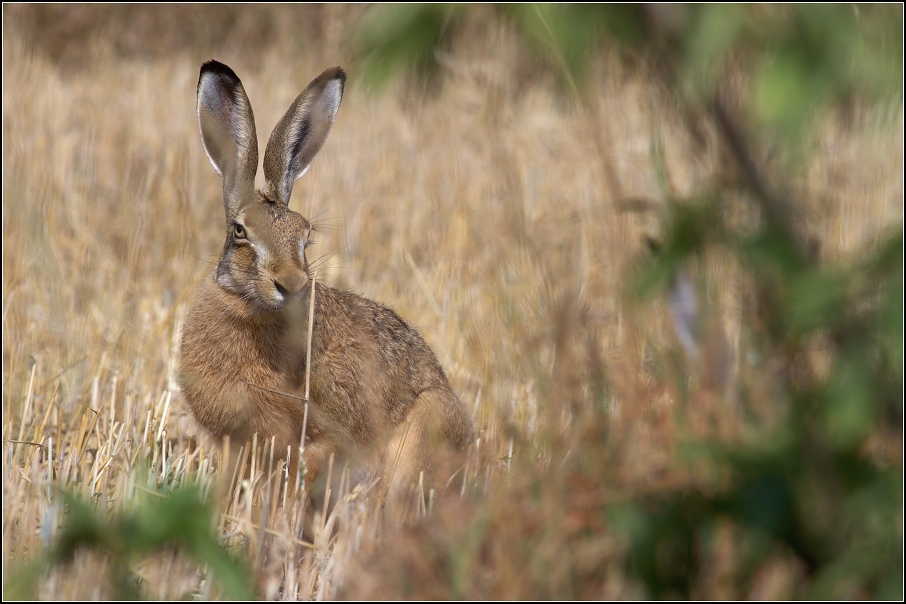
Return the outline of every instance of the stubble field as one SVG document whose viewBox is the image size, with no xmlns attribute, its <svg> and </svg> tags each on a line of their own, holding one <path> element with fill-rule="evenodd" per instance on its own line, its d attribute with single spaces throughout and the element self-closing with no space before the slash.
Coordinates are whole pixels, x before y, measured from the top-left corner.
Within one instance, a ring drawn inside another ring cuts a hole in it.
<svg viewBox="0 0 906 604">
<path fill-rule="evenodd" d="M 198 480 L 218 510 L 213 528 L 224 546 L 251 567 L 260 598 L 645 597 L 621 565 L 627 541 L 592 513 L 600 506 L 715 479 L 677 451 L 688 437 L 745 442 L 778 413 L 759 376 L 777 369 L 749 352 L 751 285 L 732 260 L 712 254 L 695 268 L 709 283 L 702 293 L 707 326 L 701 356 L 683 355 L 666 304 L 659 298 L 638 301 L 632 283 L 657 236 L 662 200 L 689 195 L 719 168 L 713 151 L 690 136 L 677 109 L 653 78 L 606 57 L 594 64 L 592 101 L 577 105 L 558 92 L 552 79 L 526 64 L 511 30 L 487 23 L 446 57 L 443 85 L 425 90 L 405 81 L 371 94 L 343 42 L 358 7 L 279 8 L 225 25 L 212 19 L 208 37 L 193 38 L 178 28 L 211 17 L 206 13 L 180 14 L 178 27 L 139 11 L 97 23 L 77 9 L 35 12 L 5 5 L 3 29 L 3 566 L 34 559 L 56 538 L 66 517 L 61 489 L 82 495 L 106 518 L 142 508 L 143 501 Z M 387 304 L 422 332 L 473 415 L 479 437 L 445 492 L 434 497 L 431 513 L 414 506 L 398 516 L 382 515 L 376 490 L 331 493 L 340 502 L 306 542 L 301 533 L 304 501 L 281 501 L 275 484 L 259 466 L 247 486 L 229 491 L 217 446 L 194 424 L 175 383 L 178 328 L 194 287 L 218 259 L 223 237 L 221 187 L 199 141 L 194 98 L 200 64 L 212 57 L 231 66 L 241 78 L 254 108 L 261 150 L 273 125 L 308 82 L 327 67 L 341 63 L 351 75 L 333 132 L 311 169 L 297 184 L 290 207 L 315 221 L 318 279 Z M 848 122 L 835 115 L 821 121 L 816 153 L 793 185 L 815 205 L 804 208 L 805 230 L 819 241 L 821 257 L 838 260 L 869 245 L 903 217 L 903 124 L 901 100 L 891 105 L 856 107 Z M 693 592 L 697 598 L 795 597 L 804 571 L 789 552 L 777 551 L 747 592 L 734 591 L 731 537 L 716 537 L 714 550 L 699 554 L 709 570 Z M 152 599 L 222 596 L 216 578 L 181 550 L 166 549 L 130 561 L 141 594 Z M 42 577 L 36 595 L 42 599 L 114 598 L 109 558 L 86 549 Z M 727 212 L 737 221 L 758 220 L 757 211 L 741 197 Z M 901 459 L 902 436 L 893 435 L 880 457 Z M 140 31 L 146 37 L 137 51 L 117 44 Z"/>
</svg>

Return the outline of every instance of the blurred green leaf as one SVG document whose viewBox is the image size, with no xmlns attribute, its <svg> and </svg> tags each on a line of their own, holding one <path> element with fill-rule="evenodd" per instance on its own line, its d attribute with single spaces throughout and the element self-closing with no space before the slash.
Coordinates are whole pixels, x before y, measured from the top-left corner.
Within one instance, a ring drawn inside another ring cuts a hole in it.
<svg viewBox="0 0 906 604">
<path fill-rule="evenodd" d="M 96 511 L 79 497 L 71 493 L 64 491 L 60 493 L 66 504 L 68 519 L 58 538 L 53 561 L 67 561 L 71 559 L 77 548 L 84 546 L 92 546 L 104 544 L 107 539 L 106 522 L 97 515 Z"/>
<path fill-rule="evenodd" d="M 874 394 L 872 375 L 865 355 L 867 351 L 862 346 L 853 345 L 839 356 L 831 373 L 824 396 L 822 408 L 822 419 L 829 438 L 837 447 L 854 448 L 860 445 L 873 425 L 877 415 L 877 408 L 878 399 Z"/>
<path fill-rule="evenodd" d="M 903 278 L 903 234 L 900 230 L 886 241 L 872 260 L 868 268 L 869 273 L 878 273 L 881 280 L 878 320 L 876 327 L 883 348 L 892 365 L 896 390 L 900 393 L 900 406 L 899 413 L 901 422 L 903 417 L 903 400 L 902 395 L 904 367 L 903 345 L 904 339 L 903 319 L 904 315 L 903 300 L 904 283 Z"/>
<path fill-rule="evenodd" d="M 755 112 L 762 123 L 781 131 L 791 139 L 799 134 L 799 129 L 805 125 L 806 119 L 815 103 L 815 93 L 814 82 L 810 82 L 812 72 L 799 53 L 782 52 L 776 57 L 764 56 L 756 77 L 755 92 Z"/>
<path fill-rule="evenodd" d="M 594 54 L 608 42 L 614 42 L 633 47 L 644 41 L 646 34 L 643 8 L 637 5 L 625 4 L 539 4 L 500 5 L 501 12 L 519 26 L 529 40 L 530 45 L 539 56 L 543 57 L 568 80 L 581 86 L 585 84 L 588 67 Z"/>
<path fill-rule="evenodd" d="M 3 599 L 12 601 L 29 600 L 33 601 L 38 600 L 38 586 L 42 577 L 47 572 L 48 564 L 44 559 L 26 562 L 4 572 L 3 587 Z"/>
<path fill-rule="evenodd" d="M 175 490 L 167 496 L 146 499 L 132 512 L 119 514 L 110 521 L 103 517 L 79 496 L 63 491 L 60 496 L 66 501 L 67 519 L 55 544 L 39 559 L 14 570 L 12 583 L 5 583 L 5 595 L 27 597 L 36 594 L 37 584 L 41 577 L 52 565 L 71 561 L 74 554 L 81 548 L 93 549 L 109 557 L 112 569 L 111 578 L 120 598 L 133 599 L 139 597 L 138 584 L 128 567 L 131 560 L 167 546 L 183 547 L 200 563 L 208 565 L 227 596 L 233 599 L 248 600 L 253 596 L 248 570 L 225 551 L 211 532 L 213 509 L 200 499 L 200 490 L 192 485 Z"/>
<path fill-rule="evenodd" d="M 668 597 L 688 597 L 695 563 L 694 551 L 696 536 L 701 518 L 701 501 L 696 493 L 674 500 L 652 500 L 635 504 L 626 504 L 612 508 L 610 517 L 615 527 L 630 538 L 630 548 L 628 562 L 631 572 L 643 578 L 653 598 Z"/>
<path fill-rule="evenodd" d="M 743 7 L 733 4 L 709 3 L 711 4 L 689 5 L 690 22 L 685 32 L 681 81 L 687 81 L 693 84 L 696 100 L 705 100 L 712 97 L 722 70 L 743 33 Z"/>
<path fill-rule="evenodd" d="M 652 262 L 640 271 L 635 281 L 635 294 L 642 298 L 664 291 L 674 283 L 678 272 L 688 258 L 701 252 L 709 241 L 719 240 L 722 236 L 714 200 L 707 198 L 686 200 L 671 205 L 662 229 L 662 241 L 656 244 Z"/>
<path fill-rule="evenodd" d="M 424 72 L 435 66 L 434 52 L 442 37 L 445 26 L 463 8 L 455 5 L 407 3 L 408 4 L 376 5 L 368 10 L 353 34 L 355 47 L 366 57 L 366 65 L 363 71 L 366 81 L 379 87 L 387 83 L 393 74 L 403 69 L 409 69 Z"/>
<path fill-rule="evenodd" d="M 791 278 L 791 282 L 787 290 L 787 319 L 789 327 L 799 333 L 806 333 L 821 329 L 837 327 L 845 318 L 847 290 L 850 280 L 848 275 L 832 269 L 815 269 L 798 273 Z"/>
<path fill-rule="evenodd" d="M 767 283 L 774 285 L 773 279 L 778 279 L 782 284 L 805 268 L 798 245 L 790 237 L 787 231 L 772 224 L 765 228 L 760 229 L 753 237 L 741 239 L 737 245 L 739 253 L 753 271 Z"/>
</svg>

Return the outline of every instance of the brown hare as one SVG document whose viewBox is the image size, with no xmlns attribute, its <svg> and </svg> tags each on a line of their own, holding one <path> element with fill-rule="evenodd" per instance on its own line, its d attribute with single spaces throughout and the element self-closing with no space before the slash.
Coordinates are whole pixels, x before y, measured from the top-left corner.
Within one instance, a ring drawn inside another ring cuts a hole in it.
<svg viewBox="0 0 906 604">
<path fill-rule="evenodd" d="M 197 115 L 205 152 L 222 180 L 227 233 L 219 263 L 197 288 L 195 299 L 185 318 L 180 353 L 180 386 L 196 420 L 218 441 L 228 435 L 236 449 L 256 434 L 260 443 L 274 442 L 275 456 L 288 459 L 291 482 L 295 480 L 305 426 L 303 460 L 309 486 L 334 452 L 355 460 L 368 477 L 385 475 L 393 462 L 393 484 L 417 481 L 421 472 L 431 476 L 441 447 L 464 450 L 473 438 L 472 418 L 452 390 L 439 362 L 420 334 L 389 308 L 351 292 L 316 283 L 311 344 L 310 397 L 306 418 L 304 400 L 312 281 L 305 253 L 313 224 L 288 208 L 294 182 L 305 173 L 329 134 L 341 103 L 346 75 L 338 66 L 324 71 L 296 98 L 271 135 L 264 154 L 265 190 L 256 192 L 254 185 L 258 164 L 257 140 L 252 108 L 238 76 L 227 66 L 212 60 L 202 65 L 197 91 Z"/>
</svg>

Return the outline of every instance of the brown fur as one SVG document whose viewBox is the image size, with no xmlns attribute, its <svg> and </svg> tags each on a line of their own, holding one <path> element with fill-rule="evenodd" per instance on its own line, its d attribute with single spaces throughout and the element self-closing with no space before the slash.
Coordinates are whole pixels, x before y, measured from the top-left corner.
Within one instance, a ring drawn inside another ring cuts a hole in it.
<svg viewBox="0 0 906 604">
<path fill-rule="evenodd" d="M 182 336 L 180 385 L 197 421 L 218 441 L 226 435 L 238 446 L 257 434 L 260 443 L 275 439 L 274 452 L 283 459 L 290 450 L 290 475 L 295 477 L 302 438 L 311 282 L 304 253 L 312 224 L 287 208 L 294 181 L 304 172 L 325 141 L 339 107 L 345 75 L 338 67 L 323 72 L 295 101 L 272 134 L 265 155 L 266 192 L 255 192 L 253 184 L 258 161 L 253 114 L 240 81 L 228 67 L 212 61 L 202 67 L 198 90 L 198 115 L 204 146 L 217 172 L 223 176 L 227 234 L 219 265 L 200 285 L 187 316 Z M 360 475 L 384 474 L 400 452 L 393 482 L 413 484 L 424 471 L 429 477 L 441 447 L 463 450 L 473 438 L 472 420 L 450 387 L 444 371 L 421 335 L 389 308 L 355 294 L 316 283 L 312 341 L 309 407 L 303 458 L 308 485 L 324 469 L 331 453 L 359 460 Z"/>
</svg>

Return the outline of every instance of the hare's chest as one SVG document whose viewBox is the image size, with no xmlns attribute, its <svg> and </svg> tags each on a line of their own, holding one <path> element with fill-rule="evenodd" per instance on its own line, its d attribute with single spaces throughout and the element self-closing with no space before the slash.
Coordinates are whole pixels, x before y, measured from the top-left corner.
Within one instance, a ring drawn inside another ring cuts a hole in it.
<svg viewBox="0 0 906 604">
<path fill-rule="evenodd" d="M 182 374 L 192 376 L 192 384 L 221 392 L 232 390 L 258 392 L 263 398 L 268 391 L 297 393 L 305 386 L 304 353 L 287 344 L 281 332 L 242 325 L 235 325 L 230 329 L 210 329 L 201 321 L 193 323 L 188 320 L 184 330 L 181 351 Z"/>
<path fill-rule="evenodd" d="M 305 386 L 305 352 L 287 343 L 279 332 L 264 338 L 247 339 L 242 342 L 235 341 L 232 347 L 240 353 L 235 356 L 222 359 L 222 371 L 225 379 L 257 389 L 263 394 L 269 391 L 284 392 L 293 395 L 303 395 Z"/>
</svg>

